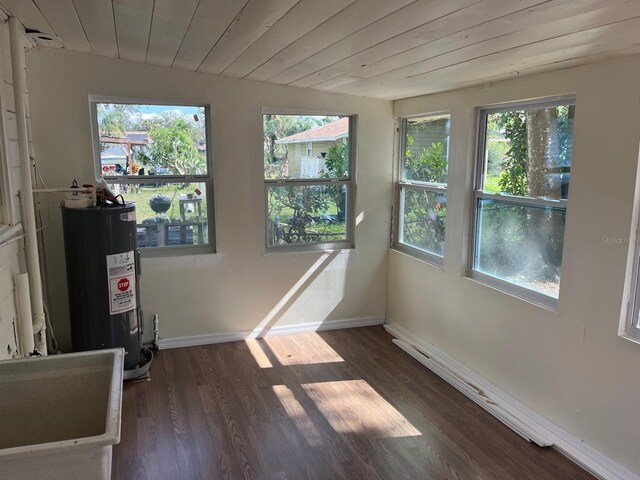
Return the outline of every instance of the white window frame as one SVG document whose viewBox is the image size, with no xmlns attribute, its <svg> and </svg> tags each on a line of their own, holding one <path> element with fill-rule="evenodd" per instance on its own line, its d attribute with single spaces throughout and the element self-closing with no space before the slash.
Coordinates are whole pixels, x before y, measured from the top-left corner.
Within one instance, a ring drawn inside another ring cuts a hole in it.
<svg viewBox="0 0 640 480">
<path fill-rule="evenodd" d="M 624 337 L 634 341 L 640 343 L 640 263 L 640 258 L 637 245 L 637 240 L 634 240 L 633 244 L 636 244 L 635 251 L 633 255 L 634 261 L 634 268 L 632 280 L 633 288 L 628 303 L 628 312 L 623 319 L 622 328 L 619 334 Z"/>
<path fill-rule="evenodd" d="M 619 336 L 640 344 L 640 244 L 639 240 L 640 230 L 640 154 L 638 159 L 632 221 L 629 239 L 616 239 L 616 241 L 628 241 L 629 245 L 627 260 L 623 298 L 623 303 L 618 333 Z"/>
<path fill-rule="evenodd" d="M 264 244 L 266 253 L 287 252 L 302 252 L 328 250 L 353 249 L 355 245 L 354 235 L 355 227 L 355 202 L 356 142 L 356 131 L 357 115 L 344 113 L 334 113 L 310 111 L 302 111 L 283 109 L 262 109 L 261 121 L 264 121 L 264 115 L 292 115 L 349 117 L 349 131 L 348 135 L 349 147 L 349 162 L 348 177 L 337 179 L 316 178 L 286 179 L 264 179 L 264 165 L 262 171 L 262 176 L 264 184 Z M 276 245 L 269 245 L 269 235 L 268 198 L 269 188 L 275 186 L 321 186 L 324 185 L 344 185 L 346 189 L 345 232 L 345 240 L 340 240 L 329 242 L 316 242 Z M 261 127 L 261 143 L 264 143 L 264 132 Z"/>
<path fill-rule="evenodd" d="M 504 292 L 555 311 L 558 306 L 559 299 L 542 293 L 475 270 L 475 262 L 477 254 L 478 220 L 479 203 L 481 199 L 487 199 L 511 205 L 532 206 L 560 209 L 564 210 L 566 215 L 568 207 L 568 199 L 552 200 L 536 198 L 513 196 L 514 195 L 485 193 L 481 190 L 485 164 L 485 149 L 487 118 L 489 114 L 500 113 L 518 110 L 537 109 L 563 105 L 576 105 L 576 97 L 572 95 L 541 99 L 542 100 L 512 102 L 495 106 L 482 107 L 478 109 L 478 120 L 476 157 L 471 217 L 472 221 L 470 233 L 470 250 L 467 275 L 470 278 Z"/>
<path fill-rule="evenodd" d="M 204 183 L 207 216 L 207 235 L 208 243 L 203 245 L 177 245 L 158 247 L 141 247 L 140 251 L 143 258 L 149 258 L 210 253 L 216 253 L 215 238 L 215 215 L 212 159 L 211 120 L 210 105 L 202 103 L 193 103 L 178 101 L 174 102 L 170 101 L 91 95 L 89 97 L 95 173 L 97 181 L 103 180 L 108 184 L 137 184 L 178 183 Z M 100 145 L 97 112 L 97 103 L 110 103 L 136 105 L 158 105 L 198 107 L 203 107 L 205 112 L 206 148 L 207 174 L 189 175 L 137 175 L 103 176 L 100 157 Z"/>
<path fill-rule="evenodd" d="M 397 133 L 396 164 L 395 201 L 396 205 L 394 219 L 395 231 L 393 235 L 393 249 L 402 252 L 440 267 L 444 265 L 444 257 L 405 243 L 400 241 L 404 214 L 404 191 L 408 189 L 438 193 L 447 195 L 447 206 L 448 204 L 448 178 L 449 172 L 451 132 L 447 143 L 447 183 L 425 182 L 413 180 L 404 180 L 404 160 L 406 149 L 406 130 L 407 120 L 426 117 L 448 115 L 451 124 L 452 116 L 450 111 L 439 111 L 400 117 L 397 120 Z M 447 231 L 445 218 L 445 244 L 444 253 L 446 256 L 446 243 Z"/>
</svg>

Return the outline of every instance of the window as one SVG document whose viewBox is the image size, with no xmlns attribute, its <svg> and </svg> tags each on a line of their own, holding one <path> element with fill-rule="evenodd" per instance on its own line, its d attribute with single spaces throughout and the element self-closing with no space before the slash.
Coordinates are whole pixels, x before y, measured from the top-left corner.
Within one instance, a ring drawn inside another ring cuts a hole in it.
<svg viewBox="0 0 640 480">
<path fill-rule="evenodd" d="M 544 305 L 555 306 L 559 295 L 564 233 L 572 156 L 573 123 L 575 112 L 575 100 L 562 100 L 480 110 L 479 148 L 474 203 L 475 213 L 471 276 L 484 282 Z"/>
<path fill-rule="evenodd" d="M 636 237 L 632 243 L 636 246 L 634 256 L 635 261 L 634 267 L 632 289 L 633 287 L 631 300 L 628 302 L 629 310 L 625 312 L 625 316 L 623 319 L 623 327 L 620 332 L 621 335 L 633 338 L 635 341 L 640 342 L 640 257 L 637 248 L 638 241 Z"/>
<path fill-rule="evenodd" d="M 113 101 L 91 100 L 97 174 L 108 183 L 114 194 L 121 195 L 126 202 L 135 202 L 137 221 L 137 239 L 139 247 L 146 250 L 166 253 L 173 250 L 201 250 L 212 251 L 213 212 L 208 130 L 209 109 L 205 106 L 128 103 Z"/>
<path fill-rule="evenodd" d="M 619 335 L 634 341 L 640 344 L 640 163 L 638 163 L 636 178 L 635 198 L 633 210 L 633 220 L 629 237 L 609 236 L 602 237 L 602 243 L 607 246 L 618 247 L 622 245 L 628 245 L 628 254 L 625 281 L 622 313 L 620 322 Z"/>
<path fill-rule="evenodd" d="M 402 119 L 400 131 L 400 169 L 398 185 L 399 204 L 397 220 L 396 248 L 438 264 L 442 264 L 444 255 L 447 200 L 447 181 L 449 154 L 450 114 L 431 114 L 426 116 Z"/>
<path fill-rule="evenodd" d="M 353 246 L 353 132 L 354 116 L 263 114 L 264 172 L 266 207 L 266 245 L 269 250 L 323 248 L 347 248 Z M 310 156 L 311 145 L 320 155 Z"/>
</svg>

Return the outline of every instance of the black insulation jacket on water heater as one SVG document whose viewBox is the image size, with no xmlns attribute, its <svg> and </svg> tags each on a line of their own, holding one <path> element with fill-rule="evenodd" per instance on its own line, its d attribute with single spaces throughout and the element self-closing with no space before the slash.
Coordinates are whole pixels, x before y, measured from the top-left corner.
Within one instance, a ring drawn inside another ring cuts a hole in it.
<svg viewBox="0 0 640 480">
<path fill-rule="evenodd" d="M 119 205 L 106 205 L 77 209 L 62 207 L 72 344 L 74 352 L 110 348 L 125 348 L 125 353 L 124 370 L 135 368 L 142 362 L 141 313 L 139 288 L 140 274 L 140 264 L 136 241 L 135 208 L 133 204 Z"/>
</svg>

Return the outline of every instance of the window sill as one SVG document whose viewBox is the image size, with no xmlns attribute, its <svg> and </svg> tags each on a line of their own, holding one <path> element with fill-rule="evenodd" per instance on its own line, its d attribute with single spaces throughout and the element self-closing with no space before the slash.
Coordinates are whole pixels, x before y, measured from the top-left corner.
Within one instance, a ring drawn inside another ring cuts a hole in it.
<svg viewBox="0 0 640 480">
<path fill-rule="evenodd" d="M 617 334 L 619 337 L 636 344 L 640 344 L 640 338 L 632 335 L 626 332 L 625 332 Z"/>
<path fill-rule="evenodd" d="M 391 248 L 392 250 L 412 258 L 428 265 L 434 267 L 443 272 L 444 270 L 444 258 L 403 244 L 396 243 Z"/>
<path fill-rule="evenodd" d="M 558 313 L 558 299 L 499 279 L 473 270 L 470 270 L 464 278 L 469 281 L 475 284 L 480 285 L 530 304 L 556 314 Z"/>
<path fill-rule="evenodd" d="M 176 257 L 209 254 L 215 254 L 216 250 L 212 245 L 192 246 L 186 246 L 162 247 L 140 248 L 140 254 L 142 259 L 162 258 L 171 257 Z"/>
<path fill-rule="evenodd" d="M 266 247 L 264 251 L 264 255 L 267 256 L 274 254 L 299 253 L 337 252 L 345 251 L 349 252 L 355 250 L 355 246 L 349 242 L 343 243 L 320 244 L 302 245 L 287 245 L 271 247 Z"/>
</svg>

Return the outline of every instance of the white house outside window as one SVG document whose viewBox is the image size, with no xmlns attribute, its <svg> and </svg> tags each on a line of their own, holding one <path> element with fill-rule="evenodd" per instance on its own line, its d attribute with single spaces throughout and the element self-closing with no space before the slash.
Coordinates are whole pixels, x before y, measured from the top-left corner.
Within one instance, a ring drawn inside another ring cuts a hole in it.
<svg viewBox="0 0 640 480">
<path fill-rule="evenodd" d="M 269 113 L 263 115 L 264 173 L 266 211 L 266 245 L 269 250 L 336 248 L 347 248 L 353 245 L 353 140 L 354 116 L 298 115 Z"/>
<path fill-rule="evenodd" d="M 559 295 L 565 222 L 568 200 L 572 154 L 573 127 L 575 111 L 575 99 L 564 99 L 484 109 L 480 110 L 480 122 L 476 184 L 474 192 L 474 230 L 471 263 L 471 277 L 544 305 L 555 306 Z"/>
</svg>

